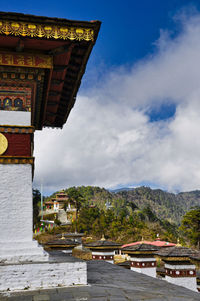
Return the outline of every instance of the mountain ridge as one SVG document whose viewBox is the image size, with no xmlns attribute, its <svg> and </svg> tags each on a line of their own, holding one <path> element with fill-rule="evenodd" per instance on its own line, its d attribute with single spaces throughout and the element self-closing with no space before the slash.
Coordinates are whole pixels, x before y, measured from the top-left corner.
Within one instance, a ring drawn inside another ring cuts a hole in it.
<svg viewBox="0 0 200 301">
<path fill-rule="evenodd" d="M 120 188 L 119 190 L 111 191 L 107 189 L 94 186 L 79 186 L 75 188 L 81 193 L 85 200 L 91 204 L 99 207 L 100 209 L 105 210 L 106 208 L 106 202 L 109 202 L 112 207 L 117 211 L 124 207 L 125 208 L 131 204 L 132 207 L 137 206 L 138 210 L 142 210 L 146 207 L 150 207 L 153 213 L 159 218 L 179 225 L 184 214 L 192 208 L 196 206 L 200 206 L 200 190 L 197 190 L 186 192 L 173 193 L 164 191 L 161 189 L 152 189 L 149 187 L 143 186 L 135 188 Z M 55 192 L 54 194 L 51 196 L 55 196 Z M 64 190 L 67 192 L 67 189 Z"/>
</svg>

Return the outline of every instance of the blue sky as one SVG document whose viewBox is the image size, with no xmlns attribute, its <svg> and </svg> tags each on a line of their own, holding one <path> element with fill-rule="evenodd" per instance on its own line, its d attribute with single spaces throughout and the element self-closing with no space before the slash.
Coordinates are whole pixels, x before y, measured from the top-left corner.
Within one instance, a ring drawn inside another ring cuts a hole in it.
<svg viewBox="0 0 200 301">
<path fill-rule="evenodd" d="M 95 1 L 89 0 L 83 1 L 79 0 L 75 1 L 23 1 L 17 1 L 9 0 L 1 3 L 1 11 L 8 11 L 39 15 L 53 17 L 58 17 L 76 20 L 98 20 L 102 21 L 101 31 L 95 49 L 91 57 L 89 65 L 95 64 L 99 65 L 99 61 L 105 63 L 106 67 L 110 67 L 125 64 L 131 64 L 154 51 L 154 43 L 159 37 L 161 29 L 169 29 L 173 35 L 179 31 L 179 27 L 173 19 L 176 14 L 181 10 L 185 8 L 192 11 L 192 6 L 199 10 L 200 6 L 200 1 L 176 0 L 139 0 L 129 0 L 121 1 L 107 0 Z"/>
<path fill-rule="evenodd" d="M 43 182 L 45 193 L 48 194 L 54 191 L 71 186 L 84 185 L 96 185 L 108 188 L 115 188 L 125 186 L 137 186 L 146 184 L 152 187 L 159 187 L 171 191 L 185 191 L 199 188 L 200 178 L 200 170 L 199 155 L 200 151 L 199 134 L 200 119 L 198 115 L 200 94 L 199 88 L 200 68 L 200 1 L 174 0 L 164 1 L 160 0 L 92 1 L 11 1 L 1 3 L 1 10 L 54 17 L 60 17 L 76 20 L 101 20 L 102 24 L 97 42 L 92 52 L 78 95 L 76 104 L 65 127 L 61 131 L 45 129 L 35 134 L 35 148 L 36 164 L 34 184 L 36 188 Z"/>
</svg>

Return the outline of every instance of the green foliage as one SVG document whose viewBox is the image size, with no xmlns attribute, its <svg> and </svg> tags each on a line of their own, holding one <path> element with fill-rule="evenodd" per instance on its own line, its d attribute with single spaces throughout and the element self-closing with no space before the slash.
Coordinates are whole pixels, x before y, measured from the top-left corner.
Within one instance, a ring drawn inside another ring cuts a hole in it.
<svg viewBox="0 0 200 301">
<path fill-rule="evenodd" d="M 165 237 L 165 239 L 170 239 L 170 241 L 176 241 L 176 226 L 173 226 L 168 222 L 162 224 L 160 220 L 153 215 L 153 219 L 157 219 L 157 222 L 153 221 L 149 221 L 149 219 L 145 217 L 145 215 L 139 211 L 135 211 L 133 214 L 129 215 L 127 208 L 122 208 L 116 212 L 113 210 L 109 210 L 105 211 L 100 209 L 97 207 L 92 208 L 88 207 L 83 207 L 80 211 L 77 224 L 78 231 L 83 232 L 87 235 L 91 235 L 97 238 L 101 238 L 102 234 L 103 234 L 108 238 L 125 243 L 129 241 L 137 240 L 146 239 L 155 239 L 158 232 L 161 237 Z M 173 228 L 174 232 L 170 230 Z"/>
<path fill-rule="evenodd" d="M 74 202 L 76 210 L 75 215 L 76 213 L 75 222 L 75 232 L 77 232 L 77 216 L 79 211 L 81 207 L 84 202 L 84 199 L 82 195 L 79 190 L 75 187 L 72 187 L 67 190 L 67 194 L 70 201 Z"/>
<path fill-rule="evenodd" d="M 148 187 L 139 187 L 135 189 L 124 191 L 120 191 L 115 195 L 124 199 L 128 202 L 133 202 L 138 208 L 142 209 L 149 206 L 154 214 L 159 218 L 163 220 L 167 220 L 180 226 L 181 219 L 184 214 L 193 207 L 200 205 L 200 191 L 187 192 L 176 194 L 166 192 L 159 189 L 154 190 Z"/>
<path fill-rule="evenodd" d="M 80 210 L 81 206 L 84 201 L 84 199 L 82 195 L 79 190 L 75 187 L 73 187 L 69 188 L 66 192 L 68 197 L 70 201 L 74 202 L 75 206 L 77 210 L 77 212 Z"/>
<path fill-rule="evenodd" d="M 183 217 L 181 223 L 180 230 L 184 236 L 189 241 L 191 245 L 198 247 L 200 250 L 200 207 L 196 207 L 186 213 Z"/>
</svg>

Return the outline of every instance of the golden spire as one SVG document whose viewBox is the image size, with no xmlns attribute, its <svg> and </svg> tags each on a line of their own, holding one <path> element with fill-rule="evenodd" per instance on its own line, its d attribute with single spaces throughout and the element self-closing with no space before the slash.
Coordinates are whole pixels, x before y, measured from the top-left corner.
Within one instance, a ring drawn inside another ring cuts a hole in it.
<svg viewBox="0 0 200 301">
<path fill-rule="evenodd" d="M 105 241 L 106 240 L 104 235 L 103 233 L 101 240 L 101 241 Z"/>
<path fill-rule="evenodd" d="M 178 237 L 177 242 L 176 246 L 178 247 L 181 247 L 182 245 L 180 243 L 180 239 Z"/>
</svg>

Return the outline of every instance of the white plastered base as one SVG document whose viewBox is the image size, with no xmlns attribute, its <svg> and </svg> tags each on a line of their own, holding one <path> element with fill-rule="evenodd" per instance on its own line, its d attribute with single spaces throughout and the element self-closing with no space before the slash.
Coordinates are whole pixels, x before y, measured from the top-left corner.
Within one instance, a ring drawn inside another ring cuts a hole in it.
<svg viewBox="0 0 200 301">
<path fill-rule="evenodd" d="M 27 242 L 21 242 L 6 243 L 6 242 L 0 245 L 0 263 L 13 263 L 28 262 L 32 262 L 37 261 L 35 262 L 44 261 L 48 261 L 49 257 L 48 253 L 46 253 L 42 247 L 38 245 L 37 241 L 29 241 Z"/>
<path fill-rule="evenodd" d="M 76 285 L 87 285 L 87 266 L 86 262 L 42 262 L 40 263 L 34 263 L 8 264 L 0 264 L 0 273 L 1 277 L 0 286 L 0 291 L 8 291 L 27 290 L 46 289 L 56 287 L 64 287 Z"/>
</svg>

